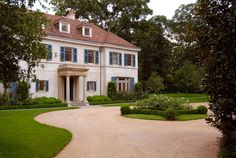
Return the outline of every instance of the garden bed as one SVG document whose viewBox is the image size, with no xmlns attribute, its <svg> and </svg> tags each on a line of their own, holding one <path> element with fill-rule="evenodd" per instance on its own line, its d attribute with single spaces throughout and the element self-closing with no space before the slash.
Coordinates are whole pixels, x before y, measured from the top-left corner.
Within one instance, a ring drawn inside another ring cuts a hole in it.
<svg viewBox="0 0 236 158">
<path fill-rule="evenodd" d="M 125 114 L 127 115 L 122 115 L 129 118 L 143 119 L 150 120 L 159 120 L 163 121 L 168 120 L 164 117 L 159 115 L 143 114 Z M 203 119 L 207 117 L 209 115 L 205 114 L 184 114 L 180 115 L 177 115 L 176 118 L 177 121 L 186 121 L 190 120 Z"/>
<path fill-rule="evenodd" d="M 207 107 L 201 105 L 196 108 L 197 109 L 194 108 L 190 105 L 186 103 L 183 99 L 179 98 L 175 98 L 169 97 L 162 95 L 154 95 L 146 99 L 141 100 L 136 103 L 136 105 L 132 106 L 126 105 L 121 107 L 121 114 L 127 117 L 138 118 L 146 119 L 169 120 L 188 120 L 199 119 L 207 117 L 207 111 L 208 111 Z"/>
</svg>

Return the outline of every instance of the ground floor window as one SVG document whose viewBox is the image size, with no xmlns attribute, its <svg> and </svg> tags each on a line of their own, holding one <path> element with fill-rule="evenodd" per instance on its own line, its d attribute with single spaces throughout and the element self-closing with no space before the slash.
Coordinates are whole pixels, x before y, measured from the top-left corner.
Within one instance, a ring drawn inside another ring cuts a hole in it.
<svg viewBox="0 0 236 158">
<path fill-rule="evenodd" d="M 130 91 L 130 78 L 120 77 L 118 77 L 116 81 L 117 92 L 118 91 Z"/>
<path fill-rule="evenodd" d="M 87 91 L 96 91 L 96 82 L 94 81 L 88 81 L 87 84 Z"/>
<path fill-rule="evenodd" d="M 48 91 L 49 83 L 47 80 L 37 80 L 36 83 L 36 92 L 40 91 L 43 92 L 47 92 Z"/>
</svg>

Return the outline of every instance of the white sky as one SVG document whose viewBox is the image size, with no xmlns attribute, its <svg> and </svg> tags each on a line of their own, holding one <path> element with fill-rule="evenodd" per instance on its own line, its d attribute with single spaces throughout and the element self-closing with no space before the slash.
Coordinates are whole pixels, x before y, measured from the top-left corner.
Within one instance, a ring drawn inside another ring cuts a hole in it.
<svg viewBox="0 0 236 158">
<path fill-rule="evenodd" d="M 150 0 L 150 3 L 148 4 L 149 8 L 151 8 L 153 11 L 153 15 L 164 15 L 168 18 L 171 19 L 173 16 L 176 9 L 182 4 L 185 4 L 194 3 L 198 0 Z"/>
<path fill-rule="evenodd" d="M 171 19 L 174 14 L 175 10 L 182 4 L 196 3 L 196 0 L 150 0 L 150 3 L 148 5 L 153 11 L 153 15 L 164 15 L 168 18 Z M 41 6 L 38 4 L 37 3 L 33 9 L 35 9 L 33 10 L 39 9 L 44 12 L 47 12 L 51 14 L 55 14 L 54 13 L 52 10 L 52 9 L 44 11 Z"/>
</svg>

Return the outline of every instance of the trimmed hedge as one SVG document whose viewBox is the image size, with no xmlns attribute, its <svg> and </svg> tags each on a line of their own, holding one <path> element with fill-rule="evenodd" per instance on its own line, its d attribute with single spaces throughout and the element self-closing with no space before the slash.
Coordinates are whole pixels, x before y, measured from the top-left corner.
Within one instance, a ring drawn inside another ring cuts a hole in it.
<svg viewBox="0 0 236 158">
<path fill-rule="evenodd" d="M 144 109 L 140 109 L 134 108 L 132 109 L 128 106 L 123 106 L 121 107 L 122 111 L 121 109 L 121 113 L 122 115 L 125 114 L 140 114 L 155 115 L 159 115 L 165 117 L 167 117 L 167 112 L 168 108 L 166 111 L 158 110 Z M 198 109 L 189 109 L 185 110 L 174 110 L 176 115 L 185 114 L 206 114 L 207 112 L 208 111 L 203 111 L 206 113 L 203 113 L 202 109 L 201 111 Z M 125 113 L 123 113 L 122 112 L 124 112 L 124 108 L 125 109 Z M 206 106 L 205 108 L 207 109 Z"/>
</svg>

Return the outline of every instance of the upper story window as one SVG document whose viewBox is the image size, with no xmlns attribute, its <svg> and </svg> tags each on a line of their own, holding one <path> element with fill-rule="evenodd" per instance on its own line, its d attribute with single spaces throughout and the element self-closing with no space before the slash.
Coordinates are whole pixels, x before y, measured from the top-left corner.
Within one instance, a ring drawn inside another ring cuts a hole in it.
<svg viewBox="0 0 236 158">
<path fill-rule="evenodd" d="M 117 52 L 110 52 L 109 57 L 110 55 L 110 65 L 122 65 L 122 54 Z"/>
<path fill-rule="evenodd" d="M 46 44 L 45 45 L 45 46 L 48 51 L 47 55 L 46 56 L 46 57 L 41 58 L 43 59 L 47 59 L 48 61 L 52 61 L 52 45 Z"/>
<path fill-rule="evenodd" d="M 94 50 L 89 50 L 85 49 L 84 54 L 84 61 L 85 63 L 89 63 L 98 64 L 99 62 L 99 52 Z"/>
<path fill-rule="evenodd" d="M 124 55 L 125 57 L 125 66 L 131 66 L 135 67 L 136 63 L 135 55 L 130 54 L 126 54 Z"/>
<path fill-rule="evenodd" d="M 66 47 L 61 47 L 60 50 L 60 58 L 63 63 L 64 61 L 71 62 L 75 62 L 76 64 L 77 60 L 77 50 L 76 48 Z"/>
<path fill-rule="evenodd" d="M 65 61 L 72 61 L 72 48 L 68 47 L 65 47 Z"/>
<path fill-rule="evenodd" d="M 70 33 L 70 24 L 62 22 L 59 23 L 59 28 L 60 32 Z"/>
<path fill-rule="evenodd" d="M 92 28 L 88 27 L 83 27 L 82 31 L 83 35 L 83 36 L 92 37 Z"/>
</svg>

